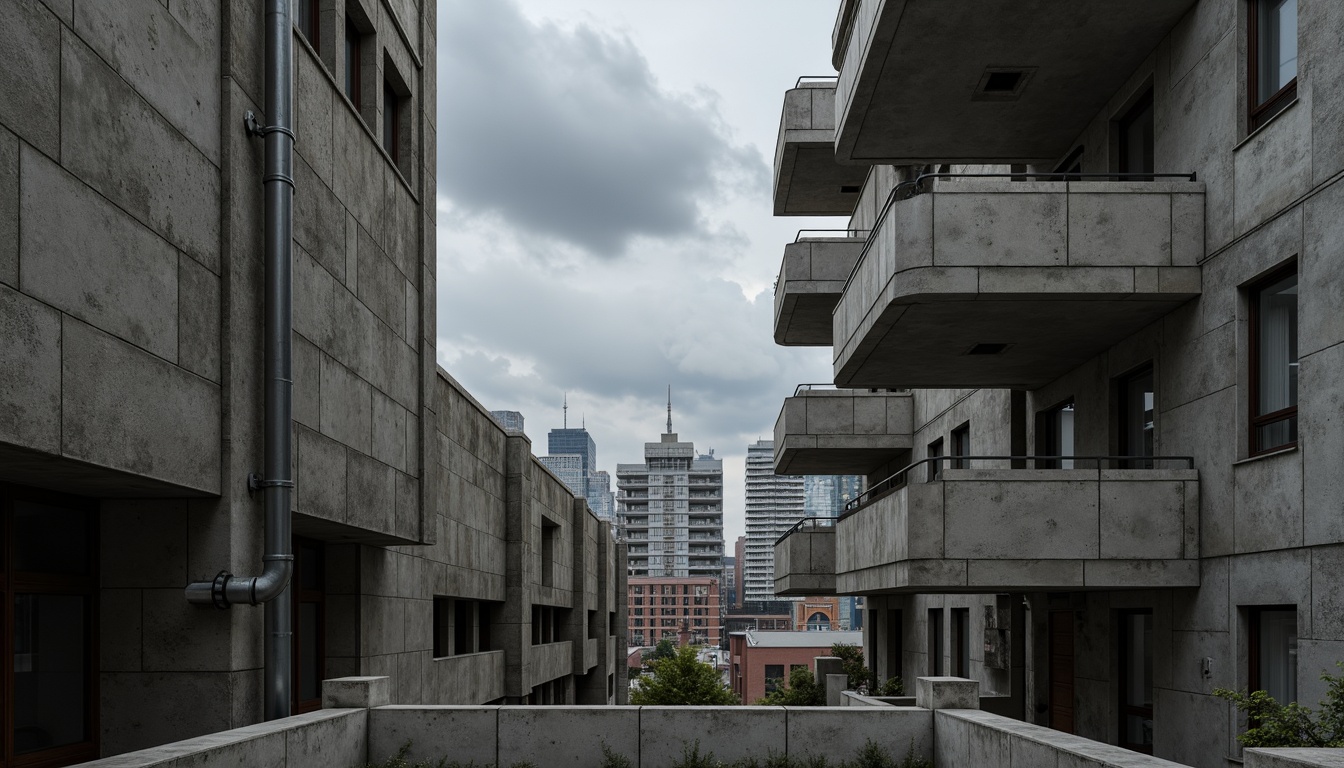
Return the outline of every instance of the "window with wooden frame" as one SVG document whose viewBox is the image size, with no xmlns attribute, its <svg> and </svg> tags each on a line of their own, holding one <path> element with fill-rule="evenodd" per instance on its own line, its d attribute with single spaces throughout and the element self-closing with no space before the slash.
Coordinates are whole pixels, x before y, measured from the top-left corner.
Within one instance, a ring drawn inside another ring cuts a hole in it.
<svg viewBox="0 0 1344 768">
<path fill-rule="evenodd" d="M 965 422 L 952 430 L 951 435 L 950 453 L 954 458 L 949 466 L 953 469 L 963 469 L 968 468 L 968 463 L 963 457 L 971 455 L 970 431 L 969 422 Z"/>
<path fill-rule="evenodd" d="M 293 641 L 293 712 L 298 714 L 321 709 L 321 683 L 325 676 L 325 601 L 325 545 L 319 541 L 295 537 L 293 543 L 294 567 L 292 611 Z"/>
<path fill-rule="evenodd" d="M 98 662 L 96 635 L 97 599 L 97 521 L 90 501 L 44 491 L 0 484 L 0 561 L 0 597 L 4 602 L 4 626 L 0 644 L 9 644 L 9 670 L 3 677 L 3 727 L 0 731 L 0 764 L 8 766 L 29 765 L 64 765 L 98 758 Z"/>
<path fill-rule="evenodd" d="M 1121 611 L 1118 616 L 1120 677 L 1119 704 L 1119 745 L 1127 749 L 1148 754 L 1153 753 L 1153 674 L 1152 611 L 1146 610 Z"/>
<path fill-rule="evenodd" d="M 1298 634 L 1296 605 L 1256 606 L 1248 609 L 1247 664 L 1248 691 L 1266 690 L 1280 705 L 1297 701 Z"/>
<path fill-rule="evenodd" d="M 295 21 L 301 33 L 315 51 L 321 54 L 320 5 L 320 0 L 299 0 Z"/>
<path fill-rule="evenodd" d="M 1254 130 L 1262 126 L 1297 98 L 1298 43 L 1297 38 L 1297 0 L 1248 0 L 1247 13 L 1247 41 L 1248 61 L 1247 82 L 1248 130 Z"/>
<path fill-rule="evenodd" d="M 1298 315 L 1298 286 L 1297 263 L 1293 262 L 1248 287 L 1249 331 L 1249 446 L 1251 456 L 1297 445 Z"/>
</svg>

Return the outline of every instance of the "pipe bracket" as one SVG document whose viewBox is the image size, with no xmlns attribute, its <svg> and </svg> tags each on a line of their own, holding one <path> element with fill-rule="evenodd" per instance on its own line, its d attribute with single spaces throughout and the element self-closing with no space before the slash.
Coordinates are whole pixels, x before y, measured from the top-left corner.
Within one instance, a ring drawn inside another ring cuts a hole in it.
<svg viewBox="0 0 1344 768">
<path fill-rule="evenodd" d="M 226 595 L 226 588 L 227 584 L 233 575 L 229 572 L 225 570 L 221 570 L 216 576 L 212 583 L 211 592 L 212 604 L 217 608 L 222 610 L 230 608 L 230 604 Z"/>
<path fill-rule="evenodd" d="M 295 488 L 295 483 L 291 480 L 269 480 L 256 473 L 249 473 L 247 480 L 248 493 L 252 493 L 270 487 Z"/>
<path fill-rule="evenodd" d="M 283 126 L 262 126 L 253 111 L 249 110 L 245 112 L 244 123 L 244 127 L 249 136 L 258 137 L 263 137 L 271 133 L 281 133 L 288 136 L 292 140 L 296 140 L 296 136 L 292 130 Z"/>
</svg>

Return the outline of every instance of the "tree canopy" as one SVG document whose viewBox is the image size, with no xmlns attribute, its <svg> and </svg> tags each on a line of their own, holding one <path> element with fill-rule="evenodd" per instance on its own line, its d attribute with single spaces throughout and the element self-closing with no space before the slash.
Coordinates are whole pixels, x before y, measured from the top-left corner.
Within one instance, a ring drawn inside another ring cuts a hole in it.
<svg viewBox="0 0 1344 768">
<path fill-rule="evenodd" d="M 719 673 L 711 666 L 698 660 L 695 649 L 687 646 L 675 651 L 671 657 L 658 658 L 649 662 L 652 673 L 641 676 L 639 687 L 631 692 L 630 703 L 634 705 L 692 706 L 719 705 L 730 705 L 739 703 L 736 697 L 721 681 Z"/>
</svg>

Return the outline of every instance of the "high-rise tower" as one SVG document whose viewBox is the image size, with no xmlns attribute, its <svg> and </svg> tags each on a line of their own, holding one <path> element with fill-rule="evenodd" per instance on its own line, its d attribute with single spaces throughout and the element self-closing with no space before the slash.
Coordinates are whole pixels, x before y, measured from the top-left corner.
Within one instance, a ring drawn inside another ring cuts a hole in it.
<svg viewBox="0 0 1344 768">
<path fill-rule="evenodd" d="M 787 531 L 792 525 L 805 516 L 804 497 L 804 477 L 776 475 L 774 469 L 774 443 L 770 440 L 760 440 L 748 446 L 746 462 L 746 538 L 741 589 L 745 600 L 775 600 L 774 587 L 774 546 L 776 539 Z"/>
</svg>

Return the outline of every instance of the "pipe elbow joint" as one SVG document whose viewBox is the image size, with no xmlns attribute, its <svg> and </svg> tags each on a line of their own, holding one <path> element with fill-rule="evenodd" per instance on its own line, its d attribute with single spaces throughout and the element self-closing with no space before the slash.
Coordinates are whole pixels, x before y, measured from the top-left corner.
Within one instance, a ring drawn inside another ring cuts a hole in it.
<svg viewBox="0 0 1344 768">
<path fill-rule="evenodd" d="M 196 582 L 187 586 L 185 592 L 188 603 L 202 605 L 212 605 L 219 609 L 227 609 L 235 604 L 257 605 L 271 601 L 280 595 L 289 584 L 293 567 L 293 555 L 270 555 L 265 557 L 265 566 L 260 576 L 238 578 L 227 571 L 220 571 L 212 582 Z"/>
</svg>

